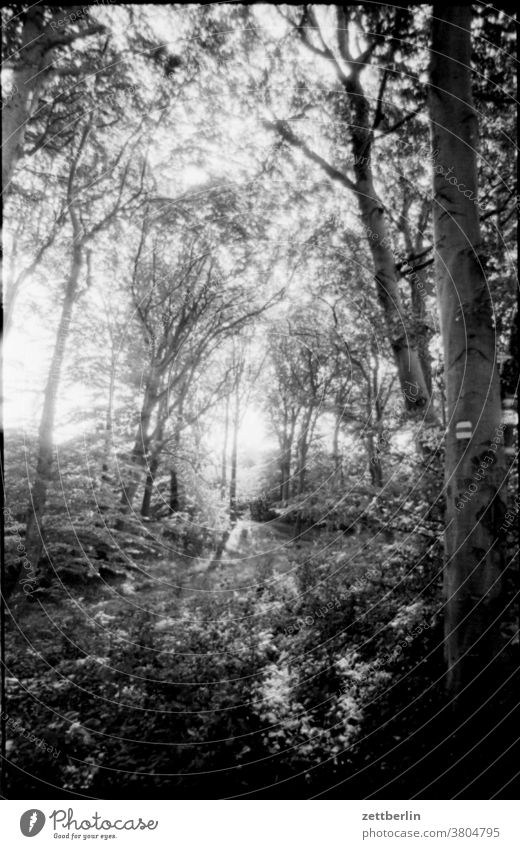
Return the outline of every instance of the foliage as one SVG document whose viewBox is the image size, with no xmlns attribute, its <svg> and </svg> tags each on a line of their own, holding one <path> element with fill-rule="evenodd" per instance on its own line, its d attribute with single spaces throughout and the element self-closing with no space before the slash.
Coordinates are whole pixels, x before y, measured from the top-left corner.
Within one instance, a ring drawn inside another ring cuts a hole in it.
<svg viewBox="0 0 520 849">
<path fill-rule="evenodd" d="M 7 667 L 17 669 L 18 680 L 10 683 L 10 709 L 39 736 L 43 736 L 61 752 L 50 760 L 15 737 L 9 742 L 13 765 L 22 764 L 27 773 L 42 777 L 67 791 L 111 797 L 116 791 L 131 798 L 159 792 L 176 795 L 219 796 L 224 772 L 229 796 L 297 775 L 307 793 L 320 786 L 314 771 L 322 760 L 329 760 L 332 774 L 340 774 L 365 754 L 354 755 L 353 746 L 362 736 L 374 705 L 385 706 L 390 686 L 425 656 L 438 600 L 437 586 L 425 583 L 425 569 L 413 569 L 418 550 L 398 551 L 389 545 L 383 567 L 375 567 L 369 551 L 354 564 L 337 543 L 300 558 L 294 574 L 274 583 L 264 580 L 262 592 L 243 590 L 219 602 L 212 598 L 162 599 L 153 611 L 130 610 L 118 601 L 65 597 L 46 603 L 46 616 L 33 607 L 25 616 L 25 628 L 30 627 L 35 650 L 22 658 L 23 642 L 13 636 Z M 45 621 L 60 612 L 60 641 L 47 632 Z M 15 768 L 10 774 L 11 794 L 19 792 Z M 16 603 L 12 614 L 17 619 L 22 611 Z"/>
</svg>

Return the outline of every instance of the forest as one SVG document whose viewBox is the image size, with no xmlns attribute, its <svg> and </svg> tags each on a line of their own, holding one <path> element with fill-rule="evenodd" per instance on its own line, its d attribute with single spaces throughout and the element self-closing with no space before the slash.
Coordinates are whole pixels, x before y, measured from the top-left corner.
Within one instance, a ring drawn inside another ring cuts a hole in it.
<svg viewBox="0 0 520 849">
<path fill-rule="evenodd" d="M 511 8 L 486 4 L 121 4 L 102 0 L 86 5 L 3 3 L 2 122 L 4 422 L 2 616 L 2 797 L 9 799 L 333 799 L 512 799 L 518 790 L 518 318 L 516 156 L 516 28 Z"/>
</svg>

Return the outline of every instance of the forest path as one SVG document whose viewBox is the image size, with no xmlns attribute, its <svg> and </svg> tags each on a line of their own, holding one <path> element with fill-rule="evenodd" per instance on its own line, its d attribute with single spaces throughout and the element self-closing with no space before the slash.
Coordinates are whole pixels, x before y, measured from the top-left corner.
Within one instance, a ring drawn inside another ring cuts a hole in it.
<svg viewBox="0 0 520 849">
<path fill-rule="evenodd" d="M 196 567 L 196 571 L 215 572 L 215 577 L 222 576 L 222 571 L 232 570 L 233 575 L 240 579 L 250 579 L 255 580 L 260 568 L 267 567 L 280 572 L 288 571 L 288 554 L 294 545 L 292 527 L 278 523 L 262 523 L 246 519 L 240 519 L 236 523 L 225 540 L 223 548 L 207 561 Z"/>
<path fill-rule="evenodd" d="M 111 629 L 113 625 L 124 632 L 139 615 L 149 620 L 152 630 L 166 638 L 179 619 L 190 616 L 190 611 L 200 605 L 215 605 L 215 617 L 219 616 L 221 605 L 241 591 L 256 590 L 260 596 L 263 587 L 277 582 L 283 574 L 286 580 L 296 566 L 295 555 L 313 547 L 309 543 L 294 537 L 294 527 L 279 521 L 263 523 L 240 518 L 223 542 L 222 550 L 198 557 L 190 556 L 173 545 L 164 545 L 160 555 L 143 555 L 129 548 L 126 553 L 133 558 L 123 580 L 100 575 L 101 580 L 85 584 L 69 585 L 58 583 L 40 595 L 29 605 L 23 592 L 16 595 L 10 600 L 10 612 L 14 620 L 23 622 L 23 629 L 32 633 L 32 641 L 44 657 L 54 657 L 61 639 L 70 652 L 67 634 L 73 631 L 75 642 L 81 643 L 77 636 L 77 616 L 91 625 L 98 623 L 94 630 L 97 636 L 102 628 Z M 92 632 L 85 633 L 85 644 L 82 650 L 87 654 L 91 651 Z"/>
<path fill-rule="evenodd" d="M 278 520 L 264 523 L 243 518 L 238 520 L 216 550 L 205 556 L 190 556 L 174 548 L 166 549 L 162 557 L 141 561 L 136 571 L 132 569 L 124 583 L 108 587 L 94 607 L 110 614 L 120 607 L 124 596 L 124 604 L 150 615 L 157 620 L 154 627 L 160 630 L 167 630 L 177 616 L 187 607 L 212 600 L 222 601 L 240 591 L 256 589 L 260 592 L 267 583 L 276 583 L 279 576 L 289 574 L 295 567 L 295 554 L 312 548 L 310 535 L 294 537 L 294 527 Z"/>
</svg>

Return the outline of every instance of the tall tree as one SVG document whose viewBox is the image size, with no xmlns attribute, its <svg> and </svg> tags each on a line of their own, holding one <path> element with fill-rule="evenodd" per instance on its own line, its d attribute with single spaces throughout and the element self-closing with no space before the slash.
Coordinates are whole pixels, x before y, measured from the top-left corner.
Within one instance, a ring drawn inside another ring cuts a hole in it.
<svg viewBox="0 0 520 849">
<path fill-rule="evenodd" d="M 130 163 L 134 150 L 128 151 L 128 159 L 120 170 L 120 161 L 126 146 L 116 152 L 109 165 L 105 160 L 101 173 L 96 174 L 94 166 L 86 167 L 84 160 L 89 148 L 89 141 L 94 132 L 94 117 L 92 113 L 78 130 L 78 137 L 66 178 L 67 214 L 70 226 L 69 267 L 64 287 L 64 293 L 53 353 L 45 387 L 42 413 L 39 428 L 39 442 L 35 477 L 29 504 L 26 535 L 27 556 L 33 567 L 37 569 L 43 548 L 43 521 L 48 489 L 52 477 L 54 461 L 53 439 L 58 396 L 66 348 L 70 333 L 75 306 L 81 294 L 82 277 L 86 278 L 85 287 L 90 285 L 89 265 L 90 247 L 99 233 L 110 226 L 123 210 L 128 210 L 141 191 L 144 165 L 136 189 L 134 184 L 127 192 L 132 175 Z M 108 191 L 111 204 L 105 204 Z M 95 184 L 96 192 L 91 190 Z"/>
<path fill-rule="evenodd" d="M 492 303 L 481 254 L 477 175 L 478 122 L 472 99 L 471 62 L 471 7 L 435 5 L 433 11 L 430 101 L 432 142 L 435 153 L 433 214 L 435 249 L 435 269 L 445 365 L 448 428 L 446 437 L 445 630 L 448 688 L 456 695 L 473 682 L 481 689 L 481 674 L 493 672 L 501 652 L 500 628 L 502 609 L 501 590 L 505 556 L 500 531 L 505 509 L 500 393 Z M 470 486 L 472 498 L 460 500 Z"/>
<path fill-rule="evenodd" d="M 6 23 L 5 52 L 4 58 L 7 66 L 11 66 L 13 76 L 9 96 L 5 102 L 3 112 L 2 167 L 2 186 L 4 192 L 8 191 L 10 182 L 17 164 L 23 154 L 24 142 L 29 121 L 36 111 L 40 95 L 50 77 L 57 73 L 79 73 L 79 64 L 71 61 L 68 68 L 61 67 L 57 72 L 54 66 L 57 56 L 64 48 L 80 39 L 103 32 L 105 28 L 101 23 L 91 20 L 81 6 L 63 6 L 51 10 L 39 4 L 34 4 L 11 15 Z"/>
<path fill-rule="evenodd" d="M 287 121 L 268 121 L 266 125 L 318 166 L 334 181 L 353 193 L 357 201 L 372 261 L 378 299 L 385 318 L 387 336 L 392 349 L 406 406 L 411 413 L 418 413 L 427 424 L 435 425 L 438 421 L 422 366 L 419 349 L 413 325 L 403 305 L 399 287 L 400 274 L 397 268 L 384 204 L 379 196 L 375 185 L 372 162 L 375 151 L 376 134 L 383 120 L 388 73 L 380 68 L 381 79 L 378 94 L 373 104 L 362 79 L 363 71 L 386 36 L 391 50 L 395 50 L 394 27 L 398 30 L 404 22 L 388 21 L 386 15 L 379 15 L 375 32 L 363 31 L 366 48 L 359 48 L 359 38 L 356 34 L 363 16 L 357 7 L 336 6 L 333 45 L 329 44 L 313 7 L 305 4 L 299 21 L 294 27 L 305 46 L 313 53 L 328 61 L 334 69 L 344 97 L 339 102 L 338 109 L 341 113 L 353 161 L 353 176 L 336 166 L 319 154 L 294 132 Z"/>
</svg>

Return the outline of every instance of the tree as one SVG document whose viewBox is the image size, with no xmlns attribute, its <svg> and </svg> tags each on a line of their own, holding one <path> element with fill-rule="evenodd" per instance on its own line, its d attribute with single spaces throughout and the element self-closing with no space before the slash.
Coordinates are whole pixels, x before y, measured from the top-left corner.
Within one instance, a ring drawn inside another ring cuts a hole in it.
<svg viewBox="0 0 520 849">
<path fill-rule="evenodd" d="M 65 280 L 64 291 L 54 348 L 44 393 L 43 407 L 39 429 L 39 441 L 35 476 L 30 498 L 26 534 L 26 544 L 27 556 L 34 569 L 38 568 L 43 547 L 42 525 L 48 488 L 52 477 L 54 457 L 53 440 L 57 401 L 67 342 L 69 338 L 74 308 L 81 294 L 80 284 L 84 275 L 86 289 L 90 283 L 90 246 L 98 233 L 107 228 L 123 210 L 128 210 L 141 191 L 144 165 L 140 169 L 140 180 L 127 191 L 132 173 L 131 167 L 132 149 L 128 152 L 128 161 L 119 169 L 120 161 L 126 146 L 116 153 L 109 165 L 105 160 L 97 179 L 94 167 L 87 168 L 83 160 L 94 125 L 94 118 L 92 113 L 78 130 L 78 137 L 66 177 L 67 216 L 70 227 L 70 238 L 68 254 L 70 267 Z M 106 192 L 111 187 L 113 191 L 112 204 L 106 207 Z M 88 201 L 84 198 L 88 187 Z M 96 184 L 96 192 L 91 191 Z"/>
<path fill-rule="evenodd" d="M 446 439 L 445 482 L 446 493 L 445 576 L 445 645 L 448 668 L 447 685 L 451 693 L 458 694 L 472 683 L 481 691 L 483 675 L 492 679 L 501 654 L 502 578 L 504 567 L 504 542 L 500 530 L 505 510 L 504 478 L 499 377 L 497 369 L 493 308 L 481 250 L 477 174 L 478 123 L 472 99 L 471 64 L 471 6 L 446 7 L 436 4 L 433 11 L 430 104 L 434 166 L 434 208 L 435 268 L 445 365 L 448 429 Z M 469 499 L 461 500 L 467 490 L 473 493 Z"/>
<path fill-rule="evenodd" d="M 248 274 L 256 272 L 267 282 L 270 275 L 256 261 L 248 246 L 237 248 L 232 228 L 224 226 L 218 240 L 202 228 L 197 216 L 207 213 L 206 207 L 199 209 L 195 206 L 166 216 L 167 221 L 151 220 L 147 211 L 144 216 L 131 279 L 132 294 L 136 315 L 147 350 L 142 386 L 143 396 L 135 439 L 130 456 L 130 474 L 122 489 L 121 502 L 125 510 L 130 510 L 140 482 L 142 470 L 148 467 L 148 488 L 144 508 L 148 512 L 151 487 L 165 441 L 165 429 L 170 418 L 176 417 L 175 433 L 183 429 L 187 394 L 201 378 L 201 373 L 223 343 L 269 308 L 276 298 L 260 290 L 256 298 L 252 298 L 244 283 Z M 227 379 L 224 374 L 195 413 L 199 417 L 215 403 Z M 178 438 L 173 441 L 178 450 Z"/>
<path fill-rule="evenodd" d="M 363 32 L 363 38 L 368 46 L 356 53 L 352 47 L 355 25 L 359 25 L 357 7 L 336 6 L 335 42 L 333 47 L 328 44 L 313 7 L 305 5 L 299 22 L 294 26 L 303 43 L 314 54 L 326 59 L 334 69 L 344 95 L 338 107 L 344 114 L 343 123 L 347 132 L 354 164 L 352 177 L 317 153 L 301 138 L 295 134 L 286 121 L 267 121 L 266 125 L 277 132 L 279 136 L 317 165 L 333 180 L 354 194 L 358 204 L 367 241 L 372 259 L 377 294 L 385 319 L 387 336 L 392 349 L 407 410 L 423 417 L 426 424 L 436 425 L 438 421 L 422 366 L 413 326 L 403 306 L 399 288 L 399 278 L 384 206 L 375 187 L 372 163 L 375 135 L 383 119 L 384 96 L 388 75 L 386 70 L 382 70 L 378 96 L 373 107 L 361 78 L 365 65 L 369 63 L 377 48 L 387 35 L 391 50 L 395 50 L 396 43 L 392 35 L 394 23 L 398 30 L 402 23 L 388 22 L 384 15 L 380 16 L 374 33 Z"/>
<path fill-rule="evenodd" d="M 246 355 L 243 344 L 233 342 L 232 360 L 230 368 L 233 390 L 232 404 L 233 404 L 231 425 L 232 431 L 231 448 L 229 494 L 229 506 L 231 520 L 235 521 L 237 517 L 237 487 L 238 465 L 238 439 L 241 416 L 241 385 L 246 365 Z"/>
<path fill-rule="evenodd" d="M 271 362 L 272 378 L 269 374 L 269 387 L 266 398 L 270 421 L 278 440 L 280 452 L 279 460 L 280 476 L 280 487 L 279 498 L 283 503 L 287 503 L 290 497 L 291 489 L 293 446 L 298 418 L 302 407 L 302 402 L 295 392 L 293 365 L 290 355 L 291 346 L 288 338 L 276 332 L 272 338 Z"/>
<path fill-rule="evenodd" d="M 7 35 L 5 49 L 13 51 L 5 60 L 12 63 L 13 78 L 9 96 L 4 105 L 3 118 L 2 167 L 2 192 L 7 193 L 17 163 L 23 154 L 24 142 L 29 121 L 37 109 L 40 95 L 48 80 L 55 72 L 54 63 L 57 55 L 65 47 L 85 37 L 103 32 L 105 27 L 99 22 L 89 20 L 81 6 L 63 6 L 52 10 L 36 4 L 11 15 L 6 27 Z M 59 73 L 78 73 L 80 68 L 71 62 L 69 68 L 60 67 Z"/>
<path fill-rule="evenodd" d="M 24 287 L 25 282 L 41 270 L 42 262 L 54 244 L 66 217 L 66 197 L 61 198 L 58 194 L 58 200 L 63 201 L 60 209 L 56 210 L 54 204 L 56 199 L 51 176 L 47 174 L 38 193 L 33 191 L 28 195 L 19 188 L 17 194 L 12 193 L 9 199 L 9 219 L 17 221 L 17 226 L 10 239 L 6 238 L 6 255 L 10 261 L 5 276 L 4 299 L 4 319 L 3 334 L 5 339 L 12 328 L 17 300 Z"/>
</svg>

